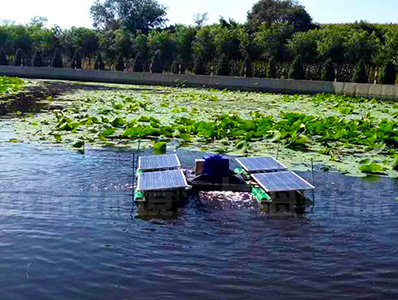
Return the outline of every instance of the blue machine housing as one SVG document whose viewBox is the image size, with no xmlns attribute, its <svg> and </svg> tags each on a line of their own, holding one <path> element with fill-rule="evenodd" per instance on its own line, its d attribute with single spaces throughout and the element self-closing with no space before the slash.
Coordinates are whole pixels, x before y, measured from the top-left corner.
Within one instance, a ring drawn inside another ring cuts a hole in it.
<svg viewBox="0 0 398 300">
<path fill-rule="evenodd" d="M 204 175 L 224 176 L 228 176 L 230 174 L 229 165 L 229 159 L 220 155 L 213 155 L 208 157 L 204 157 L 205 162 L 204 163 L 204 172 L 203 170 Z"/>
</svg>

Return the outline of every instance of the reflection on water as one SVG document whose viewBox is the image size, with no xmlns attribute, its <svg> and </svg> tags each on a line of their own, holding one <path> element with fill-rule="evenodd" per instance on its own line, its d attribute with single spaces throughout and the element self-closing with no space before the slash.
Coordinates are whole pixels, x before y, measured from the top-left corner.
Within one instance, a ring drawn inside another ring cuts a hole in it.
<svg viewBox="0 0 398 300">
<path fill-rule="evenodd" d="M 0 125 L 0 267 L 1 299 L 189 299 L 240 298 L 261 299 L 265 298 L 324 299 L 336 298 L 345 295 L 349 298 L 394 298 L 398 292 L 398 202 L 398 182 L 387 178 L 371 181 L 330 173 L 317 173 L 315 178 L 316 192 L 316 207 L 301 217 L 287 218 L 270 218 L 256 202 L 244 197 L 235 200 L 236 195 L 201 194 L 178 207 L 172 207 L 170 217 L 158 217 L 159 209 L 134 206 L 132 198 L 132 152 L 108 149 L 88 150 L 84 156 L 64 148 L 43 148 L 32 145 L 7 143 L 13 133 Z M 201 153 L 180 151 L 179 155 L 184 166 L 192 166 L 195 157 L 200 157 Z M 311 174 L 300 173 L 304 178 L 309 179 Z"/>
</svg>

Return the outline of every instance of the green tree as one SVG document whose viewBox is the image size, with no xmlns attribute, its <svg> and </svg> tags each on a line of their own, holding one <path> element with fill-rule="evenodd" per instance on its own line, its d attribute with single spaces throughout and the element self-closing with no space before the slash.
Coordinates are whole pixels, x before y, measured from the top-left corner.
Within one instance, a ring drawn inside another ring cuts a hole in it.
<svg viewBox="0 0 398 300">
<path fill-rule="evenodd" d="M 171 65 L 174 59 L 176 54 L 176 38 L 175 34 L 168 30 L 163 30 L 161 31 L 153 31 L 149 34 L 148 39 L 148 43 L 150 50 L 154 58 L 156 55 L 156 60 L 161 63 L 162 71 L 167 67 L 168 70 Z"/>
<path fill-rule="evenodd" d="M 214 40 L 217 33 L 217 26 L 207 26 L 199 29 L 197 34 L 196 39 L 193 45 L 193 49 L 195 54 L 195 58 L 197 58 L 199 54 L 204 61 L 205 65 L 206 63 L 214 60 L 217 56 L 217 49 Z"/>
<path fill-rule="evenodd" d="M 2 49 L 0 53 L 0 65 L 6 65 L 10 64 L 8 62 L 7 56 L 4 50 Z"/>
<path fill-rule="evenodd" d="M 63 62 L 62 53 L 61 55 L 60 51 L 56 50 L 54 53 L 53 57 L 51 61 L 51 65 L 49 65 L 53 68 L 62 68 L 63 66 Z"/>
<path fill-rule="evenodd" d="M 103 29 L 108 27 L 112 27 L 115 22 L 121 21 L 124 28 L 134 34 L 138 31 L 141 31 L 147 33 L 152 29 L 163 25 L 165 21 L 166 11 L 166 7 L 160 4 L 155 0 L 106 0 L 103 4 L 98 0 L 92 5 L 90 12 L 95 27 Z"/>
<path fill-rule="evenodd" d="M 193 55 L 193 45 L 196 38 L 197 28 L 183 25 L 178 25 L 176 28 L 176 45 L 177 55 L 181 58 L 181 63 L 192 67 L 193 61 L 194 60 Z"/>
<path fill-rule="evenodd" d="M 260 30 L 254 33 L 254 42 L 257 46 L 261 53 L 261 58 L 265 60 L 286 61 L 289 57 L 289 51 L 287 47 L 287 44 L 293 33 L 295 29 L 290 25 L 285 23 L 281 24 L 277 23 L 269 26 L 265 24 L 258 29 Z"/>
<path fill-rule="evenodd" d="M 32 58 L 32 66 L 37 67 L 44 67 L 45 65 L 41 54 L 38 50 L 37 52 L 35 52 Z"/>
<path fill-rule="evenodd" d="M 301 55 L 303 62 L 312 63 L 317 62 L 319 55 L 318 51 L 319 31 L 317 30 L 313 30 L 305 32 L 298 32 L 294 34 L 289 42 L 288 47 L 289 50 L 294 57 Z"/>
<path fill-rule="evenodd" d="M 71 68 L 74 69 L 82 69 L 82 57 L 79 51 L 76 51 L 72 59 L 71 64 Z"/>
<path fill-rule="evenodd" d="M 311 17 L 302 5 L 297 4 L 297 2 L 292 0 L 261 0 L 255 4 L 252 9 L 248 14 L 248 21 L 250 26 L 254 31 L 262 25 L 262 24 L 266 24 L 287 23 L 293 26 L 296 31 L 306 31 L 314 28 Z"/>
<path fill-rule="evenodd" d="M 375 58 L 376 48 L 376 44 L 378 43 L 377 38 L 375 34 L 370 34 L 366 31 L 352 30 L 346 40 L 345 45 L 345 57 L 347 62 L 356 63 L 362 60 L 365 63 L 373 63 Z"/>
<path fill-rule="evenodd" d="M 249 56 L 250 55 L 246 55 L 244 61 L 243 66 L 241 72 L 241 76 L 244 77 L 251 77 L 253 76 L 253 72 L 252 61 Z"/>
<path fill-rule="evenodd" d="M 197 28 L 202 28 L 209 19 L 207 11 L 206 13 L 196 13 L 193 17 L 193 21 Z"/>
<path fill-rule="evenodd" d="M 179 74 L 182 70 L 182 66 L 183 62 L 180 56 L 177 56 L 175 60 L 173 62 L 171 68 L 171 72 L 174 74 Z"/>
<path fill-rule="evenodd" d="M 146 68 L 145 69 L 146 62 L 144 58 L 143 59 L 144 55 L 140 53 L 138 53 L 135 58 L 134 62 L 133 71 L 136 72 L 145 72 Z"/>
<path fill-rule="evenodd" d="M 150 57 L 149 55 L 150 51 L 148 43 L 148 39 L 147 36 L 140 32 L 134 37 L 133 42 L 133 52 L 135 55 L 135 60 L 139 54 L 139 58 L 143 65 L 142 65 L 144 69 L 146 69 L 147 61 L 148 63 Z"/>
<path fill-rule="evenodd" d="M 227 76 L 231 73 L 230 72 L 229 60 L 226 54 L 222 54 L 219 59 L 217 69 L 217 75 L 222 76 Z"/>
<path fill-rule="evenodd" d="M 124 71 L 125 69 L 125 63 L 122 57 L 120 56 L 117 62 L 116 66 L 116 70 L 119 71 Z"/>
<path fill-rule="evenodd" d="M 63 31 L 61 38 L 62 44 L 65 51 L 69 57 L 73 57 L 76 52 L 80 52 L 83 58 L 88 59 L 90 63 L 92 58 L 99 49 L 99 34 L 96 32 L 94 30 L 82 27 L 74 27 Z"/>
<path fill-rule="evenodd" d="M 368 83 L 368 76 L 366 70 L 365 64 L 363 60 L 361 60 L 355 67 L 354 72 L 353 81 L 357 83 Z"/>
<path fill-rule="evenodd" d="M 24 66 L 25 64 L 25 55 L 21 49 L 17 49 L 16 53 L 15 54 L 13 65 L 16 66 Z"/>
<path fill-rule="evenodd" d="M 289 77 L 290 79 L 301 80 L 305 78 L 304 73 L 303 65 L 302 64 L 302 60 L 301 56 L 297 56 L 292 63 L 290 69 L 289 73 Z"/>
<path fill-rule="evenodd" d="M 98 53 L 94 64 L 94 69 L 97 70 L 103 70 L 105 69 L 105 65 L 103 61 L 101 53 Z"/>
<path fill-rule="evenodd" d="M 329 57 L 324 63 L 322 69 L 321 79 L 324 81 L 334 81 L 335 77 L 335 72 L 332 60 Z"/>
<path fill-rule="evenodd" d="M 275 61 L 271 59 L 267 62 L 266 71 L 266 78 L 276 78 L 276 72 Z"/>
<path fill-rule="evenodd" d="M 219 25 L 216 29 L 214 39 L 214 43 L 216 47 L 218 55 L 226 54 L 230 59 L 234 59 L 236 60 L 241 58 L 240 45 L 240 32 L 239 28 L 231 25 L 224 20 L 227 25 Z"/>
<path fill-rule="evenodd" d="M 196 56 L 194 68 L 194 73 L 197 75 L 206 75 L 206 63 L 202 53 L 200 53 Z"/>
<path fill-rule="evenodd" d="M 159 51 L 154 54 L 154 55 L 151 62 L 151 72 L 154 73 L 162 73 L 164 70 L 164 65 L 162 61 L 161 56 L 162 56 L 160 51 Z"/>
<path fill-rule="evenodd" d="M 396 80 L 396 69 L 393 63 L 391 62 L 389 62 L 384 68 L 381 74 L 381 83 L 384 84 L 395 84 Z"/>
</svg>

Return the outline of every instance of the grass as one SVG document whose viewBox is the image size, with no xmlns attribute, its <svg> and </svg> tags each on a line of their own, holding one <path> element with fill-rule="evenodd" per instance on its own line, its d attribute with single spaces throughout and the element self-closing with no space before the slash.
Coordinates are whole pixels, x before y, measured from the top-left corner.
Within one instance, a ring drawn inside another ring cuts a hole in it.
<svg viewBox="0 0 398 300">
<path fill-rule="evenodd" d="M 35 115 L 22 115 L 16 123 L 16 128 L 21 141 L 49 142 L 81 149 L 87 146 L 96 147 L 108 146 L 117 147 L 136 147 L 138 139 L 142 138 L 144 146 L 157 148 L 172 147 L 183 147 L 207 151 L 240 155 L 276 155 L 278 146 L 280 150 L 280 158 L 296 168 L 308 166 L 311 158 L 326 170 L 333 168 L 345 173 L 358 175 L 370 173 L 388 175 L 397 178 L 398 144 L 398 103 L 358 98 L 351 98 L 322 94 L 314 96 L 269 94 L 250 92 L 238 92 L 201 89 L 162 87 L 103 85 L 107 89 L 93 91 L 81 89 L 50 100 L 54 104 L 61 105 L 65 108 Z"/>
</svg>

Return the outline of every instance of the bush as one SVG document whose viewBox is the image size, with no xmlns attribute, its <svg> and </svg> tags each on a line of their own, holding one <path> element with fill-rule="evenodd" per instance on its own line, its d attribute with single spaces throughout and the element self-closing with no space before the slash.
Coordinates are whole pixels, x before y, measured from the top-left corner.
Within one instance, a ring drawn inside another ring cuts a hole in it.
<svg viewBox="0 0 398 300">
<path fill-rule="evenodd" d="M 61 53 L 57 50 L 56 50 L 52 59 L 51 63 L 51 67 L 54 68 L 62 68 L 63 66 L 63 61 Z"/>
<path fill-rule="evenodd" d="M 94 69 L 97 70 L 104 70 L 105 66 L 103 61 L 102 59 L 102 55 L 99 53 L 96 58 L 96 59 L 94 63 Z"/>
<path fill-rule="evenodd" d="M 230 71 L 229 60 L 226 54 L 222 54 L 220 58 L 219 59 L 217 67 L 217 75 L 222 76 L 226 76 L 230 75 Z"/>
<path fill-rule="evenodd" d="M 393 63 L 391 62 L 389 62 L 384 68 L 381 74 L 381 83 L 384 84 L 395 84 L 396 78 L 396 69 Z"/>
<path fill-rule="evenodd" d="M 365 65 L 363 61 L 362 60 L 355 66 L 353 80 L 356 83 L 368 83 L 368 77 L 366 71 Z"/>
<path fill-rule="evenodd" d="M 143 59 L 143 55 L 140 53 L 138 53 L 134 61 L 133 72 L 143 72 L 145 71 L 144 64 L 145 66 Z"/>
<path fill-rule="evenodd" d="M 13 65 L 16 66 L 21 66 L 25 65 L 25 61 L 24 63 L 25 57 L 21 49 L 17 49 L 14 59 Z"/>
<path fill-rule="evenodd" d="M 3 49 L 0 53 L 0 65 L 8 65 L 8 61 L 6 53 L 5 53 Z"/>
<path fill-rule="evenodd" d="M 154 73 L 162 73 L 164 69 L 163 62 L 162 64 L 161 57 L 161 53 L 158 51 L 157 51 L 152 58 L 151 67 L 151 72 Z"/>
<path fill-rule="evenodd" d="M 249 56 L 247 55 L 246 54 L 242 70 L 241 71 L 241 76 L 244 77 L 252 77 L 253 75 L 253 69 L 252 62 Z"/>
<path fill-rule="evenodd" d="M 195 60 L 194 69 L 195 70 L 193 70 L 196 75 L 206 75 L 206 63 L 202 54 L 198 54 Z"/>
<path fill-rule="evenodd" d="M 322 69 L 321 80 L 326 81 L 334 81 L 335 77 L 335 72 L 332 60 L 331 59 L 327 59 L 323 65 Z"/>
<path fill-rule="evenodd" d="M 125 63 L 122 57 L 119 57 L 119 58 L 116 65 L 116 70 L 118 71 L 122 71 L 122 73 L 125 69 Z"/>
<path fill-rule="evenodd" d="M 82 69 L 82 59 L 81 55 L 79 51 L 77 51 L 74 55 L 71 62 L 71 68 L 74 69 Z"/>
<path fill-rule="evenodd" d="M 299 54 L 294 60 L 291 65 L 289 73 L 289 77 L 290 79 L 301 80 L 305 78 L 304 73 L 301 56 Z"/>
<path fill-rule="evenodd" d="M 32 63 L 31 63 L 33 67 L 44 67 L 45 65 L 41 54 L 38 50 L 37 52 L 35 52 L 32 58 Z"/>
<path fill-rule="evenodd" d="M 267 64 L 266 68 L 265 77 L 268 78 L 276 78 L 276 71 L 275 62 L 272 60 L 270 60 Z"/>
</svg>

